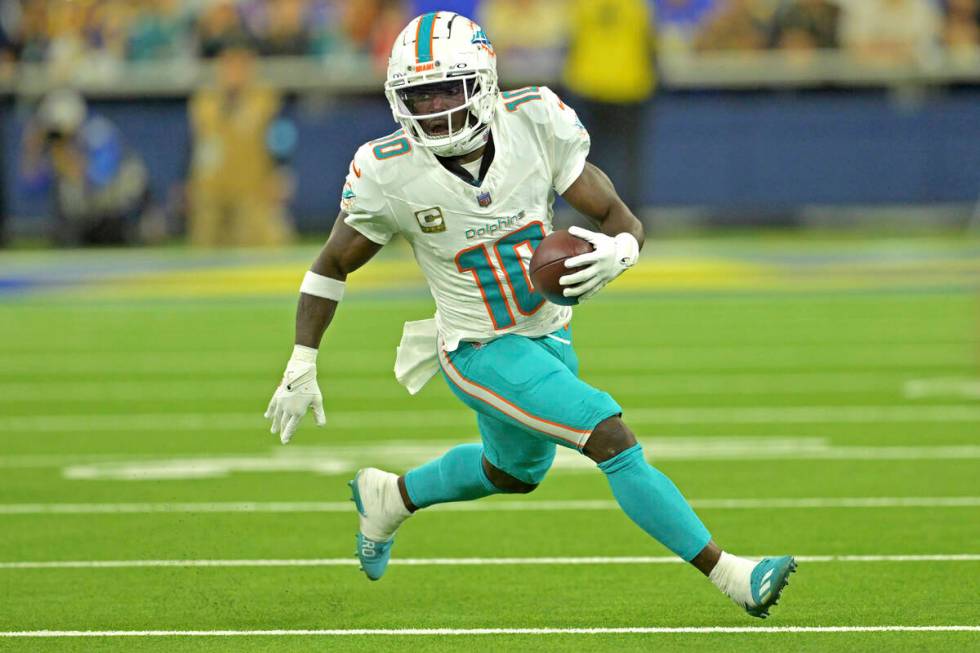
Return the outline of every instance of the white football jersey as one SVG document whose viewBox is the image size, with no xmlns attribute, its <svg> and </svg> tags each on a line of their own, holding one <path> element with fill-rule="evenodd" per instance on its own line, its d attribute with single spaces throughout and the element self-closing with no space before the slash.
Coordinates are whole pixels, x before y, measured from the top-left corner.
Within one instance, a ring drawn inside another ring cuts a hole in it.
<svg viewBox="0 0 980 653">
<path fill-rule="evenodd" d="M 510 332 L 539 337 L 567 325 L 572 309 L 551 304 L 533 290 L 528 270 L 532 252 L 543 237 L 552 231 L 553 200 L 576 180 L 584 168 L 591 140 L 575 113 L 547 87 L 528 87 L 501 93 L 491 126 L 495 155 L 481 185 L 476 187 L 446 169 L 431 152 L 413 145 L 400 131 L 359 147 L 351 166 L 343 191 L 341 209 L 349 214 L 345 222 L 375 243 L 385 244 L 398 232 L 409 242 L 435 299 L 437 328 L 447 350 L 454 350 L 460 341 L 486 341 Z"/>
</svg>

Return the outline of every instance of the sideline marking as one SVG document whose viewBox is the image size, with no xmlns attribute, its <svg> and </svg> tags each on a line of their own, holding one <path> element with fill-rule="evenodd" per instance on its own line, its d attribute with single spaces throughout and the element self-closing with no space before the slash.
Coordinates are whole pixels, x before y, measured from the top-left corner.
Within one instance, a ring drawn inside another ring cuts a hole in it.
<svg viewBox="0 0 980 653">
<path fill-rule="evenodd" d="M 887 625 L 883 626 L 793 626 L 771 627 L 656 627 L 592 628 L 486 628 L 464 629 L 435 628 L 429 629 L 359 629 L 235 630 L 206 630 L 80 631 L 28 631 L 0 632 L 0 637 L 18 638 L 115 637 L 225 637 L 248 636 L 435 636 L 452 635 L 456 636 L 513 634 L 524 635 L 577 634 L 768 634 L 795 633 L 855 633 L 878 632 L 980 632 L 980 625 L 914 626 Z"/>
<path fill-rule="evenodd" d="M 41 561 L 0 562 L 0 570 L 33 569 L 102 569 L 167 567 L 176 568 L 211 567 L 219 568 L 236 567 L 316 567 L 359 566 L 359 560 L 350 558 L 301 559 L 250 559 L 140 560 Z M 671 556 L 653 557 L 633 556 L 605 557 L 601 556 L 583 557 L 518 557 L 496 558 L 410 558 L 392 559 L 390 564 L 404 566 L 489 566 L 586 565 L 652 564 L 672 564 L 685 562 L 679 558 Z M 798 562 L 812 563 L 893 562 L 980 562 L 980 554 L 928 554 L 924 555 L 826 555 L 794 556 Z M 757 559 L 761 556 L 749 556 Z"/>
</svg>

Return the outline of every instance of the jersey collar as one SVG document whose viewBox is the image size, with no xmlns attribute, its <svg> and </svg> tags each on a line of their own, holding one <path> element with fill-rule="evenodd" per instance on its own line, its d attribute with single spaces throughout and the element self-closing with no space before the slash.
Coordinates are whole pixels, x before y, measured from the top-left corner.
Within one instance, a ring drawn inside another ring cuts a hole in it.
<svg viewBox="0 0 980 653">
<path fill-rule="evenodd" d="M 494 159 L 495 153 L 495 148 L 492 130 L 488 130 L 488 136 L 480 166 L 478 178 L 474 179 L 469 171 L 466 170 L 458 161 L 458 157 L 447 158 L 435 155 L 435 157 L 443 167 L 465 182 L 477 188 L 481 186 Z"/>
</svg>

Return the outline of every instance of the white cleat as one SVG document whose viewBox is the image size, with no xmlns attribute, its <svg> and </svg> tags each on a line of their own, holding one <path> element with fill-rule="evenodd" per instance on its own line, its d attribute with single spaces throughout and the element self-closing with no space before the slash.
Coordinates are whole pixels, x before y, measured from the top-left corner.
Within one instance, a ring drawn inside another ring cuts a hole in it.
<svg viewBox="0 0 980 653">
<path fill-rule="evenodd" d="M 394 534 L 403 521 L 411 515 L 405 506 L 398 487 L 397 475 L 373 468 L 366 468 L 357 472 L 354 479 L 348 483 L 352 491 L 352 499 L 355 503 L 359 514 L 359 531 L 357 535 L 357 555 L 361 563 L 361 568 L 370 580 L 377 580 L 384 574 L 389 560 Z"/>
</svg>

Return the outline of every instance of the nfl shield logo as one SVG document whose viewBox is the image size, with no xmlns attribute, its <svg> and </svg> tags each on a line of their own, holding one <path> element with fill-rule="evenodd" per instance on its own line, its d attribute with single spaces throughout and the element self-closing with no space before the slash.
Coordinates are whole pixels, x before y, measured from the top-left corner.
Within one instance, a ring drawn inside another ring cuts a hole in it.
<svg viewBox="0 0 980 653">
<path fill-rule="evenodd" d="M 481 207 L 486 207 L 490 205 L 492 201 L 491 196 L 489 192 L 482 192 L 477 196 L 478 202 Z"/>
</svg>

